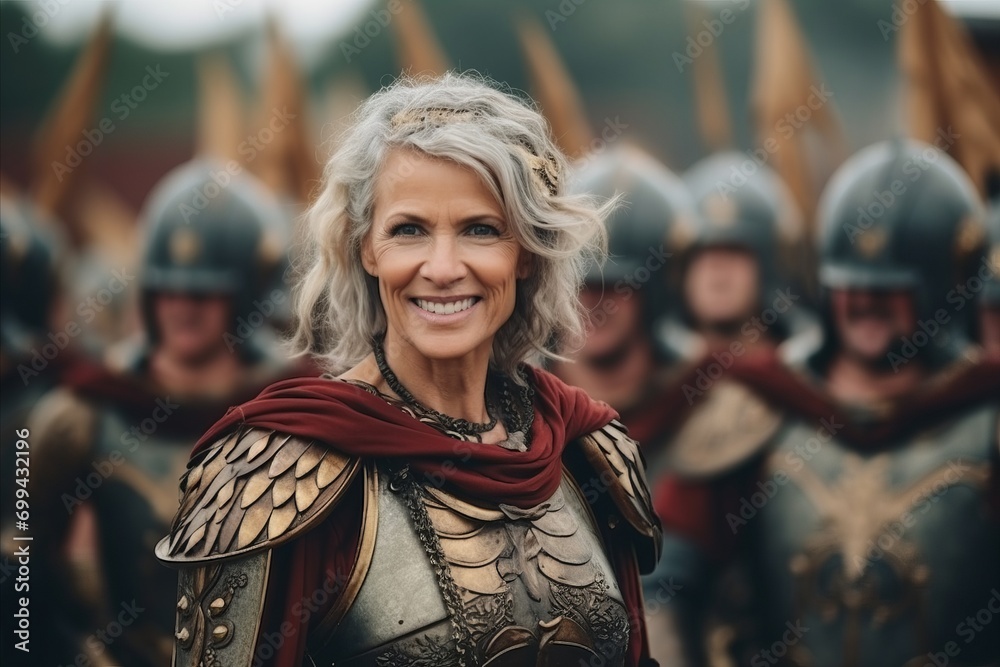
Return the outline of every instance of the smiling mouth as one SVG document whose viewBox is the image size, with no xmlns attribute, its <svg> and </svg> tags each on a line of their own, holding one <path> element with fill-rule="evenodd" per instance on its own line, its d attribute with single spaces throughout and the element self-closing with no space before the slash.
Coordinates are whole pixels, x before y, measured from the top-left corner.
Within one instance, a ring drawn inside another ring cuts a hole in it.
<svg viewBox="0 0 1000 667">
<path fill-rule="evenodd" d="M 461 312 L 467 310 L 480 300 L 480 297 L 472 297 L 449 302 L 442 302 L 430 301 L 423 299 L 411 299 L 418 307 L 427 312 L 439 315 L 448 315 Z"/>
</svg>

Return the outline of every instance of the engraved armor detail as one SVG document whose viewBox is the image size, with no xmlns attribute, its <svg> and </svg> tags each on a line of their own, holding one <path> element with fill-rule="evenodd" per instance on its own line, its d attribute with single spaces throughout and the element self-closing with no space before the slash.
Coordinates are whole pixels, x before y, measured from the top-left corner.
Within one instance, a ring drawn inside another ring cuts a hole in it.
<svg viewBox="0 0 1000 667">
<path fill-rule="evenodd" d="M 252 427 L 220 439 L 192 461 L 182 481 L 183 498 L 170 534 L 156 546 L 158 558 L 183 570 L 177 608 L 177 664 L 211 664 L 216 659 L 239 664 L 252 648 L 258 630 L 237 646 L 241 625 L 235 618 L 250 618 L 266 587 L 266 561 L 271 549 L 320 524 L 360 473 L 365 501 L 357 563 L 342 597 L 309 638 L 309 658 L 315 665 L 380 666 L 432 664 L 436 667 L 475 665 L 537 665 L 622 664 L 629 639 L 629 621 L 604 539 L 625 540 L 647 559 L 656 558 L 660 525 L 652 512 L 639 448 L 617 423 L 569 444 L 566 450 L 606 481 L 600 504 L 590 506 L 568 470 L 550 500 L 528 510 L 507 505 L 481 506 L 419 483 L 406 469 L 345 456 L 320 443 Z M 240 567 L 247 573 L 247 585 L 233 587 L 229 574 Z M 239 598 L 245 600 L 238 617 L 234 604 Z M 615 525 L 630 531 L 619 536 Z"/>
<path fill-rule="evenodd" d="M 183 497 L 169 536 L 160 541 L 156 548 L 157 557 L 170 564 L 227 559 L 284 543 L 323 519 L 331 510 L 361 468 L 359 459 L 348 457 L 321 443 L 261 429 L 251 428 L 240 430 L 220 440 L 191 461 L 181 483 Z"/>
<path fill-rule="evenodd" d="M 186 568 L 180 571 L 178 591 L 175 653 L 173 663 L 175 667 L 222 667 L 226 665 L 249 665 L 253 662 L 272 551 L 266 550 L 234 562 L 211 563 L 199 568 Z"/>
<path fill-rule="evenodd" d="M 621 665 L 628 638 L 628 621 L 612 568 L 605 557 L 597 529 L 578 490 L 568 476 L 549 501 L 527 510 L 505 505 L 486 507 L 469 503 L 438 489 L 420 486 L 400 473 L 380 475 L 378 533 L 369 574 L 350 610 L 322 649 L 311 652 L 315 664 L 345 666 L 434 664 L 439 665 L 577 665 L 581 659 Z"/>
</svg>

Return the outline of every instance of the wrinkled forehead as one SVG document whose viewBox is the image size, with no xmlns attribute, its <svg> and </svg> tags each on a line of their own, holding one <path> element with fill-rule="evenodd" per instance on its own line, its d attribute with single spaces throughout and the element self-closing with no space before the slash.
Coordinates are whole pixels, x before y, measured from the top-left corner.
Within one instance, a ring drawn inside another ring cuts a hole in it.
<svg viewBox="0 0 1000 667">
<path fill-rule="evenodd" d="M 403 146 L 393 148 L 388 152 L 374 184 L 373 210 L 376 215 L 385 214 L 388 208 L 414 208 L 441 212 L 453 209 L 475 209 L 482 215 L 491 215 L 505 220 L 506 214 L 499 190 L 483 172 L 483 168 L 446 157 L 431 155 L 411 147 Z"/>
</svg>

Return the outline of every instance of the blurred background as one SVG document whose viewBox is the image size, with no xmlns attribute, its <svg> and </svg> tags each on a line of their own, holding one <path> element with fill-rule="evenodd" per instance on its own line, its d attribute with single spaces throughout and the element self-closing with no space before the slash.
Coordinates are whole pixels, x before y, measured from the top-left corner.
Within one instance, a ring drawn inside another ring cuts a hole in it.
<svg viewBox="0 0 1000 667">
<path fill-rule="evenodd" d="M 753 0 L 503 2 L 415 1 L 266 2 L 251 0 L 107 3 L 90 0 L 17 1 L 0 2 L 5 41 L 0 96 L 0 175 L 4 192 L 24 194 L 59 222 L 74 253 L 82 250 L 135 265 L 135 221 L 154 184 L 174 167 L 200 154 L 235 160 L 280 193 L 293 216 L 305 202 L 347 116 L 365 96 L 404 72 L 430 73 L 448 68 L 475 70 L 537 99 L 571 155 L 600 153 L 617 143 L 638 145 L 678 174 L 711 152 L 732 148 L 752 156 L 772 139 L 795 146 L 771 160 L 809 219 L 826 179 L 846 156 L 876 140 L 907 133 L 931 142 L 949 111 L 934 96 L 961 97 L 962 76 L 923 76 L 935 58 L 946 73 L 966 56 L 930 42 L 917 0 L 895 6 L 891 0 L 850 0 L 837 4 L 788 0 L 775 4 Z M 945 0 L 939 4 L 961 29 L 991 87 L 1000 87 L 1000 6 L 989 0 Z M 817 109 L 799 109 L 800 119 L 781 120 L 806 100 L 813 85 L 822 93 Z M 920 99 L 927 112 L 906 113 L 907 94 Z M 906 53 L 907 32 L 923 45 Z M 275 139 L 265 127 L 276 120 L 283 126 Z M 136 324 L 125 319 L 114 338 Z"/>
<path fill-rule="evenodd" d="M 161 664 L 171 645 L 172 608 L 141 615 L 125 642 L 93 641 L 143 585 L 150 601 L 172 599 L 173 575 L 152 561 L 152 547 L 167 529 L 190 444 L 228 408 L 280 376 L 319 372 L 284 360 L 275 342 L 288 323 L 286 270 L 301 211 L 308 205 L 348 117 L 363 99 L 405 72 L 434 75 L 449 69 L 477 71 L 536 101 L 579 171 L 629 147 L 620 167 L 656 181 L 662 226 L 636 227 L 632 251 L 639 261 L 664 238 L 679 252 L 692 237 L 689 195 L 670 188 L 698 188 L 696 174 L 677 187 L 677 177 L 710 155 L 730 151 L 700 195 L 768 166 L 783 182 L 770 189 L 771 227 L 748 242 L 760 264 L 760 288 L 727 318 L 728 334 L 771 301 L 770 287 L 795 290 L 803 314 L 774 339 L 805 335 L 801 356 L 816 350 L 815 228 L 820 193 L 846 157 L 875 142 L 902 135 L 939 145 L 966 170 L 983 201 L 992 196 L 990 174 L 1000 173 L 1000 4 L 994 0 L 537 0 L 285 0 L 135 0 L 110 4 L 93 0 L 11 0 L 0 3 L 0 193 L 4 202 L 2 347 L 4 506 L 14 498 L 12 432 L 31 421 L 35 472 L 36 568 L 58 575 L 38 591 L 39 617 L 54 623 L 51 661 L 84 656 L 89 664 Z M 239 368 L 172 374 L 154 360 L 165 347 L 197 357 L 197 346 L 220 341 L 199 323 L 211 313 L 203 298 L 226 280 L 232 302 L 220 326 L 230 354 L 240 345 Z M 643 327 L 667 312 L 684 326 L 656 328 L 664 366 L 695 358 L 712 346 L 690 347 L 692 315 L 676 304 L 681 286 L 676 279 L 668 291 L 644 288 Z M 191 238 L 178 231 L 188 200 L 198 210 L 255 211 L 253 239 L 237 229 Z M 625 330 L 594 339 L 593 367 L 603 373 L 625 359 L 631 335 Z M 179 288 L 169 272 L 197 257 L 199 249 L 227 247 L 205 266 L 208 283 Z M 638 415 L 648 408 L 602 379 L 592 393 Z M 10 517 L 5 515 L 2 583 L 11 585 Z M 129 435 L 166 448 L 152 458 L 136 459 Z M 213 201 L 231 179 L 253 175 L 256 184 Z M 231 378 L 206 395 L 190 389 L 219 376 Z M 155 297 L 179 292 L 200 295 L 180 306 Z M 107 526 L 129 524 L 123 550 Z M 81 436 L 74 455 L 76 425 L 104 425 Z M 96 404 L 86 406 L 58 394 L 61 387 Z M 155 418 L 173 398 L 185 408 Z M 180 166 L 179 174 L 151 199 L 162 179 Z M 651 355 L 630 357 L 648 371 Z M 135 509 L 125 520 L 115 514 L 121 506 Z M 113 481 L 125 469 L 142 472 Z M 772 264 L 782 270 L 765 281 Z"/>
<path fill-rule="evenodd" d="M 402 68 L 421 69 L 419 58 L 443 58 L 447 67 L 476 70 L 518 89 L 532 92 L 531 67 L 522 44 L 526 21 L 540 28 L 576 87 L 589 126 L 597 131 L 614 118 L 623 124 L 622 138 L 636 142 L 678 172 L 714 148 L 699 129 L 696 93 L 702 60 L 713 59 L 735 148 L 750 149 L 757 145 L 751 105 L 757 74 L 760 2 L 753 0 L 604 2 L 600 0 L 505 2 L 500 0 L 399 2 L 401 11 L 379 20 L 386 3 L 347 0 L 331 2 L 233 0 L 105 3 L 88 0 L 1 2 L 0 13 L 5 38 L 0 105 L 3 177 L 20 189 L 32 188 L 43 121 L 51 117 L 74 69 L 106 14 L 112 14 L 100 69 L 74 111 L 94 123 L 107 116 L 117 127 L 86 161 L 87 178 L 101 184 L 128 211 L 135 211 L 158 178 L 196 151 L 199 121 L 205 105 L 205 55 L 212 54 L 223 60 L 225 85 L 231 85 L 245 115 L 245 134 L 255 131 L 255 116 L 266 103 L 273 67 L 300 83 L 301 124 L 319 163 L 341 119 L 361 97 L 395 78 Z M 897 54 L 901 30 L 894 24 L 891 0 L 850 0 L 836 4 L 788 0 L 817 77 L 832 90 L 848 152 L 903 129 L 905 121 L 901 103 L 903 77 Z M 941 4 L 968 29 L 997 83 L 1000 54 L 996 30 L 1000 7 L 989 0 L 952 0 Z M 158 66 L 170 75 L 123 119 L 113 102 L 140 82 L 148 66 Z M 699 34 L 723 12 L 732 12 L 719 35 L 698 42 Z M 420 46 L 425 36 L 434 41 L 427 49 Z"/>
</svg>

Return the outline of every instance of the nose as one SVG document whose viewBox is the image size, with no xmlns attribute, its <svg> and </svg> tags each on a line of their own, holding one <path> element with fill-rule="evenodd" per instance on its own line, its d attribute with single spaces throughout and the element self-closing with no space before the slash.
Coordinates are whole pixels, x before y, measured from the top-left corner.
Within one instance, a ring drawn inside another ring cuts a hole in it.
<svg viewBox="0 0 1000 667">
<path fill-rule="evenodd" d="M 452 284 L 465 277 L 469 271 L 459 252 L 458 241 L 455 237 L 448 235 L 436 237 L 429 248 L 429 254 L 421 265 L 420 276 L 440 287 L 445 287 Z"/>
</svg>

